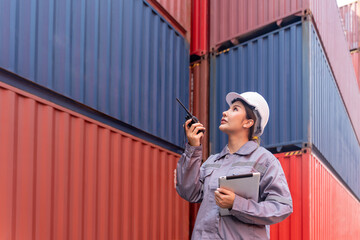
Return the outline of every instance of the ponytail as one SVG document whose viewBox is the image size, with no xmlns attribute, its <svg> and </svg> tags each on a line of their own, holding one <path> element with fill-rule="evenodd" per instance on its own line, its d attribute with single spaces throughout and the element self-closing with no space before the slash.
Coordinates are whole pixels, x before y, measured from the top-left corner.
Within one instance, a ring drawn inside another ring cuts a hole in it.
<svg viewBox="0 0 360 240">
<path fill-rule="evenodd" d="M 256 136 L 254 136 L 250 139 L 255 142 L 256 142 L 259 146 L 261 141 L 260 137 Z"/>
</svg>

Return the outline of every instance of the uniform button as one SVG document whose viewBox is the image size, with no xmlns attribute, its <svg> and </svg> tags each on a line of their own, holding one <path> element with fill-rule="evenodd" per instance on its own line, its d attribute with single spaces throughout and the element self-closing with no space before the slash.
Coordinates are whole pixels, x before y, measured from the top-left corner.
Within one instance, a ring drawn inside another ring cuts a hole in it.
<svg viewBox="0 0 360 240">
<path fill-rule="evenodd" d="M 227 154 L 225 158 L 226 158 L 227 160 L 228 156 Z"/>
</svg>

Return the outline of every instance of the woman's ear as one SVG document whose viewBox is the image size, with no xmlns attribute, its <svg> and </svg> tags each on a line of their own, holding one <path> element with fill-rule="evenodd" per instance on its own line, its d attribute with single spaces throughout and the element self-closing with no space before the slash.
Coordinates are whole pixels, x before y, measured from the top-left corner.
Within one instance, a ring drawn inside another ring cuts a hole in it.
<svg viewBox="0 0 360 240">
<path fill-rule="evenodd" d="M 245 127 L 249 128 L 253 126 L 254 122 L 252 119 L 250 119 L 243 125 L 244 129 Z"/>
</svg>

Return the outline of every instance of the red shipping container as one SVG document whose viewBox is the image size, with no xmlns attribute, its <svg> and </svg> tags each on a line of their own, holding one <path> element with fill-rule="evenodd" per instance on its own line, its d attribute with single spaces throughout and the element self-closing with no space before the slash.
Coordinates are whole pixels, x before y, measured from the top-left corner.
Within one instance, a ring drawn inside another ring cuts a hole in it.
<svg viewBox="0 0 360 240">
<path fill-rule="evenodd" d="M 190 51 L 190 55 L 202 56 L 208 53 L 209 49 L 208 45 L 209 39 L 209 0 L 192 0 L 191 21 L 191 34 Z"/>
<path fill-rule="evenodd" d="M 210 0 L 210 50 L 213 51 L 215 50 L 227 41 L 236 41 L 236 38 L 241 36 L 258 30 L 291 15 L 301 15 L 304 9 L 307 9 L 311 0 L 286 0 L 282 1 L 278 0 L 265 1 L 257 2 L 259 1 L 237 0 Z M 323 2 L 327 0 L 320 0 Z"/>
<path fill-rule="evenodd" d="M 358 50 L 356 51 L 351 52 L 351 54 L 353 65 L 355 72 L 358 84 L 359 89 L 360 91 L 360 53 Z"/>
<path fill-rule="evenodd" d="M 30 94 L 0 82 L 0 223 L 0 239 L 88 239 L 189 239 L 189 203 L 179 197 L 173 185 L 173 170 L 176 166 L 179 155 L 130 135 Z"/>
<path fill-rule="evenodd" d="M 186 38 L 189 43 L 191 36 L 191 0 L 147 0 L 156 10 L 160 12 L 165 19 L 170 23 L 171 23 L 174 28 Z"/>
<path fill-rule="evenodd" d="M 259 33 L 270 26 L 276 24 L 281 26 L 283 20 L 289 17 L 300 16 L 311 17 L 318 32 L 326 54 L 346 108 L 360 144 L 360 111 L 358 111 L 358 104 L 360 101 L 360 93 L 347 45 L 336 0 L 279 0 L 263 1 L 260 5 L 258 1 L 238 0 L 210 0 L 210 51 L 215 51 L 222 46 L 227 46 L 228 42 L 230 41 L 236 44 L 241 36 L 245 36 L 251 33 Z"/>
<path fill-rule="evenodd" d="M 338 179 L 319 159 L 316 155 L 310 152 L 310 149 L 304 149 L 303 151 L 289 152 L 274 155 L 279 159 L 285 173 L 293 200 L 293 212 L 289 217 L 279 224 L 271 225 L 271 239 L 307 239 L 311 240 L 320 239 L 357 239 L 360 235 L 360 202 L 344 186 Z"/>
<path fill-rule="evenodd" d="M 348 42 L 349 48 L 351 50 L 359 48 L 360 40 L 360 30 L 359 26 L 360 22 L 360 11 L 358 1 L 349 4 L 341 7 L 339 8 L 343 26 L 344 28 L 345 35 Z"/>
</svg>

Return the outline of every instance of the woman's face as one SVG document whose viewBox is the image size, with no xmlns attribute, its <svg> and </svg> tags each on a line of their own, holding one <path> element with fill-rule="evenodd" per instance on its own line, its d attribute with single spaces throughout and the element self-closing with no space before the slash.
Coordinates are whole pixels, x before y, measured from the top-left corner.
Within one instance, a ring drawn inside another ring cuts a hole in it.
<svg viewBox="0 0 360 240">
<path fill-rule="evenodd" d="M 253 124 L 253 120 L 251 119 L 246 119 L 246 111 L 244 106 L 242 102 L 238 101 L 237 101 L 232 104 L 228 110 L 223 112 L 223 116 L 221 120 L 221 125 L 220 123 L 219 129 L 225 133 L 229 134 L 232 133 L 237 133 L 241 131 L 245 131 L 250 128 Z"/>
</svg>

